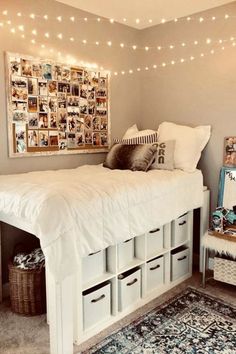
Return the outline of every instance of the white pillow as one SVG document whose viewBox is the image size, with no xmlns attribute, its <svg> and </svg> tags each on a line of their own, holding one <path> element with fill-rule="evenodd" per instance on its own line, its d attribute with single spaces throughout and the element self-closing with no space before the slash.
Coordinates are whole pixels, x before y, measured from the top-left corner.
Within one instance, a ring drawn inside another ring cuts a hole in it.
<svg viewBox="0 0 236 354">
<path fill-rule="evenodd" d="M 136 134 L 138 131 L 137 125 L 135 123 L 134 125 L 129 128 L 128 128 L 123 137 L 123 139 L 127 139 L 133 137 L 133 134 Z"/>
<path fill-rule="evenodd" d="M 176 124 L 169 122 L 164 122 L 160 124 L 158 131 L 160 141 L 175 140 L 176 142 L 174 156 L 174 164 L 175 168 L 183 170 L 187 172 L 194 172 L 196 168 L 198 162 L 201 156 L 201 152 L 206 145 L 210 137 L 211 131 L 211 126 L 199 126 L 194 128 L 186 126 Z"/>
<path fill-rule="evenodd" d="M 127 130 L 122 139 L 139 138 L 137 137 L 147 136 L 156 133 L 156 131 L 148 129 L 139 131 L 136 124 L 135 124 Z"/>
</svg>

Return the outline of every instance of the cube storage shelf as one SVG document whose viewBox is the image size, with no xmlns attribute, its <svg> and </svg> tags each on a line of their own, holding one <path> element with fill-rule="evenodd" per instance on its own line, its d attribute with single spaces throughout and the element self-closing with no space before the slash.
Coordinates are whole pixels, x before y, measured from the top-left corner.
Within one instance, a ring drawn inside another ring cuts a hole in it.
<svg viewBox="0 0 236 354">
<path fill-rule="evenodd" d="M 76 290 L 74 318 L 75 322 L 74 337 L 74 343 L 80 344 L 110 325 L 188 278 L 192 275 L 192 245 L 193 223 L 193 211 L 190 211 L 170 223 L 150 231 L 143 235 L 132 238 L 121 243 L 90 255 L 82 259 L 81 272 L 78 272 L 75 284 Z"/>
</svg>

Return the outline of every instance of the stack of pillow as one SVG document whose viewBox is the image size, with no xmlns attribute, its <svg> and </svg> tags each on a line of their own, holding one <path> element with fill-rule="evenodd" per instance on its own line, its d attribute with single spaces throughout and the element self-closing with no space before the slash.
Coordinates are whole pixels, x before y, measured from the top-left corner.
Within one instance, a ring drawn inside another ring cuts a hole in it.
<svg viewBox="0 0 236 354">
<path fill-rule="evenodd" d="M 103 165 L 111 169 L 129 169 L 135 171 L 146 171 L 150 169 L 163 169 L 167 170 L 180 169 L 186 172 L 194 172 L 201 155 L 201 153 L 210 138 L 211 130 L 211 126 L 199 126 L 194 128 L 169 122 L 164 122 L 160 124 L 158 131 L 150 130 L 145 130 L 139 131 L 136 124 L 128 129 L 121 140 L 116 140 L 110 151 L 107 155 L 106 159 Z"/>
</svg>

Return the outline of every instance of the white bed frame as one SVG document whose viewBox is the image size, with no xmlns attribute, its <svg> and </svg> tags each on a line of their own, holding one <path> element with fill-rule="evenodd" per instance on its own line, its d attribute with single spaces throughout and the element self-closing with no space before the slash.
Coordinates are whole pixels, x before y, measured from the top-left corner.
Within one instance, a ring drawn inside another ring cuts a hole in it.
<svg viewBox="0 0 236 354">
<path fill-rule="evenodd" d="M 78 338 L 78 334 L 83 332 L 81 328 L 82 324 L 77 317 L 81 315 L 82 307 L 82 301 L 75 306 L 75 301 L 82 298 L 82 282 L 80 274 L 80 270 L 75 274 L 66 278 L 60 282 L 56 282 L 51 274 L 46 270 L 47 305 L 47 318 L 50 330 L 50 354 L 73 354 L 73 342 L 79 343 L 87 339 L 86 336 L 80 340 Z M 30 233 L 32 233 L 33 228 L 29 225 L 14 217 L 1 213 L 0 214 L 0 264 L 1 266 L 1 226 L 2 222 L 6 223 Z M 209 215 L 209 191 L 204 189 L 204 203 L 200 211 L 200 241 L 203 234 L 207 231 Z M 111 324 L 128 314 L 126 312 L 114 317 L 113 320 L 89 335 L 89 337 Z M 191 276 L 191 269 L 188 274 L 177 282 L 173 282 L 164 290 L 166 291 Z M 129 312 L 133 311 L 151 300 L 151 298 L 147 297 L 132 308 Z M 2 301 L 2 269 L 0 265 L 0 302 Z M 201 240 L 200 243 L 200 270 L 202 267 L 202 251 Z M 193 212 L 190 212 L 190 216 L 189 231 L 192 226 Z M 192 247 L 192 234 L 189 237 L 189 246 Z M 156 297 L 161 294 L 157 292 L 152 298 Z M 190 255 L 190 261 L 192 261 L 192 257 Z"/>
</svg>

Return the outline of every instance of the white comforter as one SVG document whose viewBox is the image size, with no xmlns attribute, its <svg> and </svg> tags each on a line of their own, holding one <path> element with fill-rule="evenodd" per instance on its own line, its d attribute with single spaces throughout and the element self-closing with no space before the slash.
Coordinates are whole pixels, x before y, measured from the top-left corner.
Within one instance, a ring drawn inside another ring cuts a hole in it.
<svg viewBox="0 0 236 354">
<path fill-rule="evenodd" d="M 14 225 L 14 217 L 29 223 L 33 234 L 39 238 L 48 263 L 49 268 L 58 279 L 63 278 L 76 270 L 79 263 L 79 257 L 138 235 L 169 222 L 187 211 L 201 206 L 203 202 L 203 182 L 201 172 L 188 173 L 178 170 L 170 171 L 152 170 L 147 173 L 105 169 L 100 165 L 84 166 L 70 170 L 38 172 L 7 176 L 0 176 L 0 221 L 2 213 L 12 216 Z"/>
</svg>

